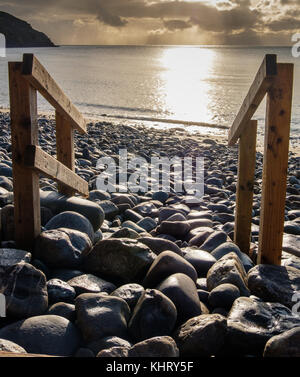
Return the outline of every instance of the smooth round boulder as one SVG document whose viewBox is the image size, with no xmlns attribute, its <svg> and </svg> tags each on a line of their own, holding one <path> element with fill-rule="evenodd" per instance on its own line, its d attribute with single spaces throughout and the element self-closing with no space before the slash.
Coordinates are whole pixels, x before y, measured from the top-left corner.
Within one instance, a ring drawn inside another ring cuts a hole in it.
<svg viewBox="0 0 300 377">
<path fill-rule="evenodd" d="M 77 318 L 77 324 L 80 329 L 86 344 L 100 339 L 107 336 L 117 336 L 126 339 L 128 338 L 127 323 L 130 317 L 130 309 L 126 302 L 118 297 L 108 296 L 101 293 L 96 294 L 86 293 L 78 296 L 75 301 L 75 305 Z"/>
<path fill-rule="evenodd" d="M 239 297 L 240 297 L 240 292 L 238 288 L 234 285 L 232 284 L 221 284 L 215 288 L 209 293 L 208 300 L 210 306 L 215 309 L 220 307 L 226 309 L 226 310 L 230 310 L 235 300 Z"/>
<path fill-rule="evenodd" d="M 64 212 L 60 213 L 52 218 L 45 226 L 45 230 L 50 230 L 62 228 L 66 228 L 79 231 L 88 235 L 93 244 L 94 238 L 94 231 L 92 226 L 90 222 L 87 218 L 80 214 L 75 212 L 69 211 Z"/>
<path fill-rule="evenodd" d="M 58 302 L 54 304 L 48 309 L 47 315 L 55 315 L 63 317 L 67 319 L 72 322 L 74 322 L 76 318 L 75 309 L 75 305 L 63 302 Z"/>
<path fill-rule="evenodd" d="M 189 251 L 185 254 L 184 259 L 185 259 L 194 267 L 197 272 L 199 278 L 202 277 L 206 277 L 208 271 L 213 265 L 216 261 L 215 257 L 213 256 L 209 253 L 203 250 L 195 249 L 189 249 Z"/>
<path fill-rule="evenodd" d="M 265 346 L 263 357 L 300 357 L 300 327 L 297 327 L 290 330 L 284 332 L 269 339 Z"/>
<path fill-rule="evenodd" d="M 49 304 L 53 304 L 59 302 L 73 303 L 74 299 L 76 295 L 75 289 L 67 283 L 59 279 L 52 279 L 47 282 L 47 287 Z"/>
<path fill-rule="evenodd" d="M 165 295 L 175 304 L 177 311 L 177 323 L 181 324 L 189 319 L 202 313 L 200 301 L 198 296 L 197 289 L 195 283 L 191 278 L 186 275 L 181 273 L 177 273 L 170 276 L 159 284 L 156 289 L 161 291 Z"/>
<path fill-rule="evenodd" d="M 0 338 L 6 339 L 14 342 L 25 349 L 28 353 L 37 354 L 41 354 L 57 356 L 72 356 L 80 344 L 80 335 L 76 327 L 69 321 L 67 319 L 60 316 L 52 315 L 45 315 L 41 316 L 36 316 L 13 323 L 0 329 Z"/>
<path fill-rule="evenodd" d="M 6 267 L 11 266 L 15 264 L 23 262 L 30 263 L 31 259 L 31 253 L 28 252 L 24 250 L 9 248 L 0 248 L 0 267 Z"/>
<path fill-rule="evenodd" d="M 157 255 L 158 255 L 164 251 L 168 250 L 173 252 L 181 256 L 182 256 L 182 254 L 181 250 L 174 242 L 158 237 L 141 237 L 138 241 L 146 245 Z"/>
<path fill-rule="evenodd" d="M 30 317 L 42 314 L 45 312 L 48 306 L 48 296 L 46 284 L 46 277 L 42 272 L 31 265 L 23 262 L 9 267 L 0 267 L 0 292 L 4 294 L 6 298 L 6 309 L 8 317 L 17 318 L 23 318 Z"/>
<path fill-rule="evenodd" d="M 181 326 L 178 329 L 174 337 L 179 348 L 181 357 L 207 357 L 216 355 L 221 348 L 225 341 L 227 326 L 226 320 L 222 315 L 216 314 L 204 314 L 190 319 Z"/>
<path fill-rule="evenodd" d="M 123 285 L 114 290 L 111 294 L 111 296 L 115 296 L 120 298 L 126 301 L 130 308 L 133 309 L 137 303 L 139 299 L 144 292 L 144 287 L 138 284 L 131 283 L 129 284 Z"/>
<path fill-rule="evenodd" d="M 11 341 L 4 339 L 0 339 L 0 352 L 7 352 L 17 354 L 25 354 L 27 353 L 25 349 L 17 344 Z"/>
<path fill-rule="evenodd" d="M 88 236 L 84 233 L 78 231 L 65 228 L 61 228 L 53 230 L 47 230 L 41 233 L 37 238 L 35 242 L 35 248 L 34 255 L 48 266 L 54 268 L 77 268 L 82 266 L 82 254 L 90 250 L 92 246 L 92 244 Z"/>
<path fill-rule="evenodd" d="M 221 231 L 215 231 L 215 232 L 208 236 L 208 237 L 205 241 L 201 246 L 201 250 L 204 250 L 208 252 L 212 252 L 214 250 L 220 245 L 226 242 L 227 238 L 227 234 L 225 232 Z"/>
<path fill-rule="evenodd" d="M 85 274 L 75 277 L 68 281 L 68 284 L 76 291 L 76 295 L 79 295 L 83 293 L 98 293 L 102 292 L 103 293 L 105 292 L 109 294 L 116 289 L 116 286 L 112 283 L 106 281 L 91 274 Z"/>
<path fill-rule="evenodd" d="M 177 346 L 174 340 L 169 336 L 157 336 L 159 337 L 154 337 L 135 344 L 128 352 L 128 357 L 137 357 L 141 358 L 145 357 L 160 358 L 175 358 L 179 357 L 179 351 Z"/>
<path fill-rule="evenodd" d="M 104 278 L 117 284 L 139 283 L 144 276 L 156 257 L 156 255 L 144 244 L 132 239 L 118 239 L 108 238 L 110 239 L 100 241 L 95 245 L 91 251 L 86 253 L 84 259 L 84 269 L 88 272 Z"/>
<path fill-rule="evenodd" d="M 84 216 L 89 220 L 93 227 L 94 231 L 97 231 L 101 226 L 104 220 L 104 213 L 101 207 L 97 204 L 88 200 L 73 196 L 74 197 L 68 197 L 53 191 L 46 191 L 40 190 L 40 194 L 41 206 L 45 207 L 50 208 L 54 215 L 65 211 L 69 211 L 76 212 Z"/>
<path fill-rule="evenodd" d="M 114 347 L 124 347 L 128 349 L 131 348 L 132 344 L 126 340 L 118 337 L 116 336 L 107 336 L 96 341 L 92 342 L 87 345 L 87 348 L 93 351 L 93 353 L 97 355 L 97 354 L 103 350 L 108 349 Z"/>
<path fill-rule="evenodd" d="M 194 267 L 187 261 L 182 257 L 171 251 L 165 251 L 158 255 L 152 264 L 147 273 L 143 281 L 143 286 L 149 288 L 153 288 L 169 276 L 176 273 L 181 273 L 185 274 L 191 278 L 195 283 L 197 279 L 197 273 Z"/>
<path fill-rule="evenodd" d="M 136 341 L 144 340 L 155 336 L 170 335 L 175 325 L 177 318 L 177 311 L 173 302 L 162 293 L 157 290 L 151 289 L 147 289 L 142 295 L 136 305 L 128 326 L 129 332 L 132 338 Z"/>
</svg>

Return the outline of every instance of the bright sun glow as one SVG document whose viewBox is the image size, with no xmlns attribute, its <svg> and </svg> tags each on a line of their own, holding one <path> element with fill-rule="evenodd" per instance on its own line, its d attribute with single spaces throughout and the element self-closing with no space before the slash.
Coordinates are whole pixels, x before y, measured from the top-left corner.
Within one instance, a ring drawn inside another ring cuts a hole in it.
<svg viewBox="0 0 300 377">
<path fill-rule="evenodd" d="M 182 119 L 195 121 L 200 119 L 204 122 L 212 122 L 211 113 L 210 109 L 213 105 L 210 101 L 211 97 L 210 93 L 212 89 L 210 79 L 215 57 L 215 53 L 212 49 L 200 48 L 170 48 L 166 49 L 162 57 L 162 64 L 165 69 L 161 77 L 164 84 L 165 102 L 165 110 L 174 114 L 180 114 Z"/>
</svg>

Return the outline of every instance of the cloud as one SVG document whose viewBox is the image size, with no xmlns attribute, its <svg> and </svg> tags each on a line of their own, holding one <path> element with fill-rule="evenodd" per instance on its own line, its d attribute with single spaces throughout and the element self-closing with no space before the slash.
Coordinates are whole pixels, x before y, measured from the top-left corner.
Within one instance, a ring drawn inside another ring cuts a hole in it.
<svg viewBox="0 0 300 377">
<path fill-rule="evenodd" d="M 227 43 L 248 44 L 263 43 L 268 40 L 278 40 L 278 45 L 287 40 L 287 35 L 300 28 L 299 21 L 300 17 L 299 0 L 227 0 L 214 2 L 210 0 L 203 1 L 171 0 L 51 0 L 44 1 L 36 0 L 0 0 L 0 9 L 6 11 L 31 23 L 33 27 L 45 32 L 58 44 L 69 43 L 87 44 L 94 43 L 171 43 L 202 44 L 211 42 L 217 44 Z"/>
<path fill-rule="evenodd" d="M 163 20 L 164 27 L 169 30 L 172 31 L 179 30 L 183 30 L 191 27 L 192 25 L 191 23 L 183 20 L 177 19 L 173 19 L 175 20 Z"/>
</svg>

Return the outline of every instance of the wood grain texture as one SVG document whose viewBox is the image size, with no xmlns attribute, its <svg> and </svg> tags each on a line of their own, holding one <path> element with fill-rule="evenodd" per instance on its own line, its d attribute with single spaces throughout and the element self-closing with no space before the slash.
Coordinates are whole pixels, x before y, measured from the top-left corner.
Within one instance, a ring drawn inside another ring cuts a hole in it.
<svg viewBox="0 0 300 377">
<path fill-rule="evenodd" d="M 268 93 L 267 100 L 267 109 L 265 131 L 264 158 L 260 220 L 259 248 L 258 255 L 258 263 L 264 263 L 280 265 L 281 261 L 286 191 L 286 186 L 288 162 L 289 141 L 293 84 L 293 64 L 277 64 L 278 73 Z"/>
<path fill-rule="evenodd" d="M 72 126 L 68 120 L 67 120 L 56 111 L 56 142 L 57 156 L 57 160 L 62 163 L 71 170 L 75 172 L 75 162 L 74 139 L 74 132 Z M 73 196 L 75 192 L 72 188 L 66 186 L 66 185 L 59 183 L 58 186 L 58 191 L 64 195 Z"/>
<path fill-rule="evenodd" d="M 234 240 L 235 242 L 243 252 L 249 255 L 251 236 L 252 210 L 253 204 L 253 193 L 256 158 L 256 146 L 257 124 L 257 120 L 251 120 L 240 137 L 239 142 L 238 176 L 236 196 L 235 223 L 235 227 Z"/>
<path fill-rule="evenodd" d="M 41 173 L 52 179 L 77 192 L 84 196 L 88 196 L 89 192 L 88 187 L 88 183 L 74 172 L 68 168 L 63 164 L 48 154 L 39 147 L 34 145 L 28 145 L 25 151 L 25 157 L 24 162 L 30 172 L 30 169 L 34 169 L 36 172 Z"/>
<path fill-rule="evenodd" d="M 277 73 L 276 55 L 269 54 L 265 56 L 265 57 L 248 92 L 236 117 L 229 131 L 228 136 L 228 145 L 231 146 L 235 144 L 243 132 L 245 128 L 249 122 L 260 104 L 266 93 L 272 84 L 273 80 Z"/>
<path fill-rule="evenodd" d="M 9 62 L 9 73 L 10 105 L 11 127 L 12 151 L 13 183 L 14 189 L 14 209 L 15 231 L 15 239 L 18 247 L 28 251 L 32 250 L 35 237 L 39 235 L 41 228 L 39 188 L 39 177 L 38 173 L 24 168 L 24 156 L 25 150 L 28 144 L 38 144 L 37 104 L 37 93 L 22 76 L 22 63 Z"/>
</svg>

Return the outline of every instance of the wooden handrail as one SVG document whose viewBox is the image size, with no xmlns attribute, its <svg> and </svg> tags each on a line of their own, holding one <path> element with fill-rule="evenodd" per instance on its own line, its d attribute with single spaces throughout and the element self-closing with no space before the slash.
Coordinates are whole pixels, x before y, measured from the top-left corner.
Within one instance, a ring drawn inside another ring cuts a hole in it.
<svg viewBox="0 0 300 377">
<path fill-rule="evenodd" d="M 86 133 L 86 122 L 81 114 L 50 75 L 44 67 L 33 54 L 23 54 L 23 65 L 22 74 L 44 97 L 65 119 L 71 123 L 73 127 L 81 133 Z"/>
<path fill-rule="evenodd" d="M 272 54 L 265 55 L 265 57 L 260 67 L 244 101 L 229 131 L 228 141 L 230 146 L 234 145 L 237 141 L 254 114 L 260 104 L 266 93 L 272 84 L 274 76 L 276 76 L 277 72 L 277 56 Z"/>
<path fill-rule="evenodd" d="M 85 196 L 88 196 L 89 192 L 88 187 L 88 183 L 71 170 L 44 151 L 39 147 L 35 145 L 30 145 L 26 147 L 24 158 L 24 164 L 28 167 L 35 170 L 36 172 L 41 173 L 49 178 L 60 182 L 60 183 Z"/>
<path fill-rule="evenodd" d="M 234 237 L 235 241 L 243 252 L 249 253 L 252 217 L 253 186 L 254 180 L 256 153 L 256 137 L 257 121 L 250 120 L 263 98 L 267 93 L 267 100 L 263 168 L 258 255 L 257 262 L 281 265 L 284 219 L 289 142 L 292 101 L 293 81 L 293 64 L 276 64 L 276 55 L 266 55 L 264 60 L 229 132 L 228 143 L 231 147 L 239 138 L 239 159 L 235 219 L 235 232 Z"/>
<path fill-rule="evenodd" d="M 86 133 L 86 121 L 80 113 L 67 97 L 34 55 L 30 54 L 23 54 L 23 62 L 9 62 L 9 76 L 12 150 L 14 201 L 15 240 L 18 246 L 26 250 L 32 250 L 35 238 L 40 234 L 41 228 L 40 208 L 39 175 L 41 173 L 57 182 L 59 192 L 65 195 L 72 196 L 76 192 L 84 196 L 88 196 L 88 183 L 80 177 L 75 174 L 74 128 L 82 133 Z M 38 90 L 56 110 L 57 160 L 45 152 L 38 146 L 37 96 Z"/>
</svg>

